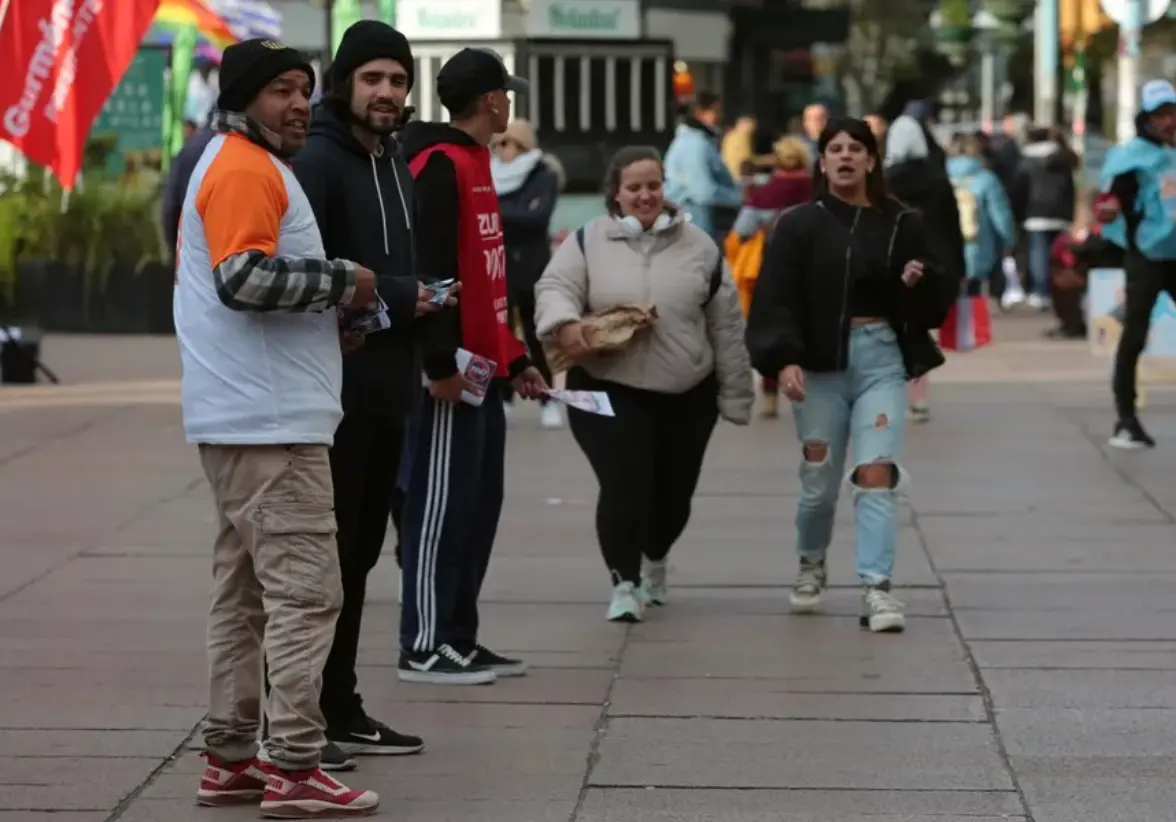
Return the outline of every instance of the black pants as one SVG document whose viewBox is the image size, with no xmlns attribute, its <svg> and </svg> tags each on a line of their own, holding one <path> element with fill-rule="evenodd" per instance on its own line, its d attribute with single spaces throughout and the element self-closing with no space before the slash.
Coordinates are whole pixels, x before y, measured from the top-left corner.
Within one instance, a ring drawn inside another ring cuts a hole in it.
<svg viewBox="0 0 1176 822">
<path fill-rule="evenodd" d="M 606 391 L 617 416 L 609 418 L 569 409 L 569 422 L 574 438 L 591 465 L 600 487 L 596 513 L 596 530 L 608 571 L 623 581 L 639 582 L 642 555 L 652 560 L 664 559 L 687 525 L 707 446 L 717 421 L 717 384 L 713 375 L 685 393 L 672 395 L 639 390 L 592 378 L 579 367 L 568 372 L 568 389 Z"/>
<path fill-rule="evenodd" d="M 526 345 L 532 361 L 550 386 L 552 382 L 552 374 L 544 354 L 542 344 L 538 338 L 534 319 L 535 311 L 534 287 L 512 287 L 508 292 L 510 310 L 518 312 Z M 505 391 L 505 399 L 508 403 L 513 400 L 514 390 L 507 384 Z M 546 404 L 547 399 L 541 399 L 539 404 Z"/>
<path fill-rule="evenodd" d="M 471 650 L 478 637 L 479 620 L 477 603 L 488 566 L 503 503 L 506 429 L 501 386 L 494 383 L 481 407 L 437 401 L 423 391 L 410 421 L 407 478 L 402 530 L 403 588 L 400 627 L 401 648 L 413 651 L 431 651 L 446 643 L 462 651 Z"/>
<path fill-rule="evenodd" d="M 1113 386 L 1116 408 L 1120 420 L 1135 416 L 1136 397 L 1136 371 L 1139 358 L 1146 346 L 1152 313 L 1157 299 L 1165 290 L 1176 300 L 1176 261 L 1152 261 L 1133 251 L 1129 251 L 1125 260 L 1126 278 L 1126 302 L 1122 335 L 1116 353 Z"/>
<path fill-rule="evenodd" d="M 348 722 L 361 707 L 355 671 L 368 576 L 380 557 L 390 516 L 399 534 L 400 516 L 396 487 L 405 434 L 404 421 L 394 416 L 347 413 L 337 430 L 330 457 L 335 496 L 336 519 L 344 602 L 336 624 L 335 639 L 325 667 L 320 703 L 329 725 Z"/>
</svg>

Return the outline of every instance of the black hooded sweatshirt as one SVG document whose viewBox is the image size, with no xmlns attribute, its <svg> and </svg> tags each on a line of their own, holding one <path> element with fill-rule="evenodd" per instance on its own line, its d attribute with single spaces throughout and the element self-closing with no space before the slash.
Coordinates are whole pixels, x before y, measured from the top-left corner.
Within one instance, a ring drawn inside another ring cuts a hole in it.
<svg viewBox="0 0 1176 822">
<path fill-rule="evenodd" d="M 386 139 L 378 156 L 369 152 L 353 135 L 350 126 L 321 104 L 315 108 L 306 145 L 293 159 L 293 169 L 315 212 L 327 257 L 349 259 L 376 272 L 378 292 L 388 307 L 391 328 L 367 336 L 363 346 L 343 357 L 343 411 L 407 416 L 419 383 L 419 366 L 414 347 L 414 324 L 418 295 L 411 211 L 414 196 L 412 177 L 394 139 Z"/>
</svg>

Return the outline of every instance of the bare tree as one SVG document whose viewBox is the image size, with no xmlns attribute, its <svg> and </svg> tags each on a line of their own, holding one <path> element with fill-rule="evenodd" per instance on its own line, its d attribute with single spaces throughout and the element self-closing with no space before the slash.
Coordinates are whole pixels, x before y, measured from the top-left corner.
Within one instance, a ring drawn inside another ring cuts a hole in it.
<svg viewBox="0 0 1176 822">
<path fill-rule="evenodd" d="M 909 74 L 914 68 L 916 39 L 928 20 L 926 4 L 913 0 L 848 0 L 851 18 L 848 36 L 837 64 L 838 78 L 845 92 L 850 113 L 864 114 L 879 106 L 894 81 Z"/>
</svg>

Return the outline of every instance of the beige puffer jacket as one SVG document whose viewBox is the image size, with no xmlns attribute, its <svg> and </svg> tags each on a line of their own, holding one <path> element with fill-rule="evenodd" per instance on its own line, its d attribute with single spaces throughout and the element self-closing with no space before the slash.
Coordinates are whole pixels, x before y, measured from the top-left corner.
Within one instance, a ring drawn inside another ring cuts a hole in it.
<svg viewBox="0 0 1176 822">
<path fill-rule="evenodd" d="M 584 252 L 574 233 L 559 247 L 536 286 L 536 329 L 540 338 L 552 338 L 559 328 L 588 314 L 626 303 L 654 304 L 659 317 L 650 334 L 643 334 L 624 352 L 588 358 L 579 362 L 592 376 L 636 388 L 665 393 L 680 393 L 692 388 L 714 371 L 720 384 L 718 405 L 721 417 L 735 424 L 748 424 L 754 399 L 753 376 L 744 340 L 744 321 L 735 286 L 717 247 L 708 235 L 675 211 L 666 225 L 636 236 L 615 218 L 607 216 L 591 220 L 584 228 Z M 712 275 L 717 266 L 723 266 L 721 286 L 709 300 Z"/>
</svg>

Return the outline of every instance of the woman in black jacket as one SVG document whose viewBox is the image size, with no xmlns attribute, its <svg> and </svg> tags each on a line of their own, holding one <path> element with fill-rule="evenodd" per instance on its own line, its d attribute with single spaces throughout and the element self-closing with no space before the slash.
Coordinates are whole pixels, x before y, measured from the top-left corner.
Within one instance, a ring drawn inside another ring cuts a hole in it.
<svg viewBox="0 0 1176 822">
<path fill-rule="evenodd" d="M 511 312 L 517 311 L 530 357 L 549 385 L 553 378 L 534 327 L 535 302 L 534 288 L 551 257 L 550 223 L 562 186 L 563 169 L 556 159 L 538 148 L 533 128 L 526 120 L 513 120 L 495 143 L 492 171 L 502 217 L 507 258 L 507 283 Z M 563 419 L 557 405 L 541 398 L 541 423 L 544 428 L 557 429 L 563 427 Z M 508 392 L 507 401 L 512 399 L 513 392 Z"/>
<path fill-rule="evenodd" d="M 780 385 L 791 401 L 803 453 L 797 529 L 800 572 L 789 599 L 795 613 L 817 611 L 826 585 L 825 560 L 849 444 L 853 447 L 848 477 L 855 494 L 858 573 L 864 587 L 861 623 L 873 631 L 901 631 L 906 626 L 901 603 L 890 594 L 895 550 L 897 494 L 905 478 L 899 463 L 905 422 L 905 381 L 925 374 L 945 361 L 928 332 L 942 323 L 957 293 L 957 279 L 935 262 L 921 215 L 887 196 L 876 140 L 864 121 L 846 118 L 832 121 L 819 138 L 819 166 L 814 175 L 816 202 L 785 212 L 776 225 L 766 251 L 748 319 L 747 342 L 753 365 L 765 378 L 780 375 Z"/>
</svg>

